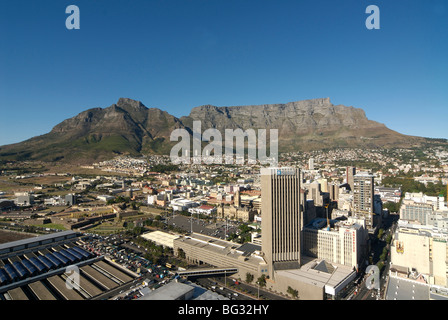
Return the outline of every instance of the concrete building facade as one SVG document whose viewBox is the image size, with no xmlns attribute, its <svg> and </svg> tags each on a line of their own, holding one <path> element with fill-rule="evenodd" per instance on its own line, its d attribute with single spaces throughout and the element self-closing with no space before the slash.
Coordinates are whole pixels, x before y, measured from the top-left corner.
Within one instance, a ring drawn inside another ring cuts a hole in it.
<svg viewBox="0 0 448 320">
<path fill-rule="evenodd" d="M 261 212 L 262 218 L 262 249 L 266 261 L 269 267 L 270 277 L 274 278 L 274 270 L 291 269 L 300 267 L 300 240 L 301 224 L 300 187 L 301 183 L 300 174 L 300 169 L 294 168 L 263 168 L 261 171 L 262 208 Z"/>
<path fill-rule="evenodd" d="M 354 177 L 356 174 L 356 168 L 354 167 L 347 167 L 346 170 L 346 180 L 347 184 L 351 187 L 350 188 L 352 192 L 354 189 Z"/>
<path fill-rule="evenodd" d="M 368 226 L 373 226 L 374 206 L 374 176 L 368 173 L 359 173 L 354 176 L 353 189 L 353 210 L 355 215 L 360 215 L 366 217 L 366 221 Z"/>
<path fill-rule="evenodd" d="M 325 260 L 330 262 L 352 267 L 357 269 L 361 259 L 367 235 L 365 228 L 359 221 L 350 221 L 352 220 L 342 221 L 332 220 L 330 224 L 330 228 L 327 228 L 325 219 L 317 219 L 313 221 L 303 229 L 303 253 L 309 256 Z"/>
<path fill-rule="evenodd" d="M 406 221 L 401 221 L 391 244 L 391 261 L 393 265 L 399 266 L 407 268 L 408 272 L 414 271 L 428 276 L 429 280 L 429 284 L 444 286 L 448 286 L 448 245 L 447 247 L 448 234 L 446 231 L 426 225 L 419 225 L 411 224 Z"/>
<path fill-rule="evenodd" d="M 227 219 L 234 220 L 240 220 L 244 222 L 250 222 L 254 220 L 255 214 L 257 214 L 257 211 L 253 209 L 245 207 L 230 206 L 226 206 L 222 205 L 217 208 L 217 216 L 218 218 L 223 220 Z"/>
</svg>

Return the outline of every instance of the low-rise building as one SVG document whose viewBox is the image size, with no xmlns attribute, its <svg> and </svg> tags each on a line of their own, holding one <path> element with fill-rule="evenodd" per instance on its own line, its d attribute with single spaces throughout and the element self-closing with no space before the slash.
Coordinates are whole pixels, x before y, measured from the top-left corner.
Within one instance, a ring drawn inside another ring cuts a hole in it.
<svg viewBox="0 0 448 320">
<path fill-rule="evenodd" d="M 406 193 L 400 208 L 400 220 L 416 221 L 421 224 L 426 225 L 432 225 L 438 227 L 443 227 L 448 224 L 447 216 L 448 214 L 448 209 L 445 204 L 443 196 L 435 197 L 427 196 L 422 193 Z"/>
<path fill-rule="evenodd" d="M 432 226 L 412 224 L 407 221 L 400 220 L 391 245 L 391 261 L 393 265 L 399 266 L 405 268 L 410 272 L 413 271 L 425 275 L 428 279 L 428 283 L 443 286 L 448 286 L 448 279 L 447 275 L 448 265 L 448 245 L 447 247 L 448 234 L 446 230 L 436 228 Z"/>
<path fill-rule="evenodd" d="M 250 222 L 254 220 L 255 215 L 257 211 L 253 209 L 245 207 L 227 206 L 222 205 L 218 207 L 217 212 L 217 216 L 219 219 L 223 219 L 238 220 L 245 222 Z"/>
<path fill-rule="evenodd" d="M 330 262 L 357 268 L 365 252 L 368 235 L 365 228 L 365 220 L 361 219 L 348 218 L 347 220 L 330 220 L 328 224 L 326 219 L 316 218 L 303 228 L 303 253 L 311 257 L 322 259 Z"/>
<path fill-rule="evenodd" d="M 381 195 L 380 196 L 382 201 L 384 202 L 388 202 L 399 203 L 402 195 L 402 192 L 400 187 L 395 188 L 389 187 L 379 186 L 375 186 L 374 190 L 375 194 Z"/>
<path fill-rule="evenodd" d="M 97 196 L 97 198 L 98 200 L 106 202 L 115 198 L 113 196 L 105 195 L 101 195 Z"/>
<path fill-rule="evenodd" d="M 21 206 L 28 206 L 34 204 L 34 195 L 31 194 L 27 192 L 22 193 L 16 194 L 17 198 L 16 199 L 16 205 Z"/>
<path fill-rule="evenodd" d="M 189 208 L 188 211 L 189 212 L 193 214 L 200 214 L 211 215 L 215 213 L 216 213 L 216 207 L 207 205 L 201 205 L 201 206 Z"/>
<path fill-rule="evenodd" d="M 199 205 L 197 202 L 188 199 L 180 198 L 176 198 L 178 199 L 174 199 L 171 201 L 169 206 L 174 210 L 172 211 L 186 211 L 190 209 Z"/>
<path fill-rule="evenodd" d="M 238 272 L 232 276 L 245 279 L 247 272 L 257 278 L 263 275 L 268 276 L 268 266 L 261 251 L 261 246 L 251 243 L 247 243 L 242 245 L 208 236 L 193 233 L 189 236 L 182 236 L 174 240 L 174 253 L 177 255 L 183 252 L 188 262 L 200 265 L 206 264 L 222 268 L 237 268 Z M 304 256 L 302 259 L 303 263 L 299 268 L 274 271 L 275 279 L 266 278 L 266 287 L 271 290 L 286 293 L 289 287 L 299 291 L 299 299 L 308 300 L 314 300 L 333 299 L 353 280 L 356 274 L 352 267 L 334 263 L 330 263 L 322 259 Z"/>
</svg>

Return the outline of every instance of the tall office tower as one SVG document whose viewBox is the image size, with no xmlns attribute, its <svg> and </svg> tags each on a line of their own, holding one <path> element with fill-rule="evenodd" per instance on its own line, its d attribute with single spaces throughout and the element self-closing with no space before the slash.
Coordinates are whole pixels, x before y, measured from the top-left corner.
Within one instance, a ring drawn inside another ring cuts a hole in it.
<svg viewBox="0 0 448 320">
<path fill-rule="evenodd" d="M 323 200 L 322 196 L 321 185 L 319 182 L 315 181 L 309 185 L 309 191 L 308 198 L 314 200 L 315 207 L 316 206 L 322 206 L 323 204 Z"/>
<path fill-rule="evenodd" d="M 301 183 L 300 174 L 300 169 L 294 168 L 261 168 L 261 175 L 262 228 L 262 249 L 267 264 L 268 264 L 270 277 L 273 278 L 275 270 L 293 269 L 300 267 L 300 243 L 301 223 L 300 188 Z"/>
<path fill-rule="evenodd" d="M 349 184 L 351 191 L 355 190 L 354 189 L 354 177 L 356 174 L 356 167 L 347 167 L 346 172 L 346 179 L 348 184 Z"/>
<path fill-rule="evenodd" d="M 236 207 L 240 207 L 241 205 L 241 197 L 240 192 L 239 190 L 235 192 L 234 200 L 234 204 Z"/>
<path fill-rule="evenodd" d="M 308 169 L 310 170 L 314 170 L 314 158 L 309 158 L 308 165 Z"/>
<path fill-rule="evenodd" d="M 337 183 L 336 182 L 332 182 L 328 184 L 329 191 L 330 195 L 330 201 L 338 201 L 339 197 L 339 187 Z"/>
<path fill-rule="evenodd" d="M 321 178 L 316 180 L 320 185 L 320 189 L 322 193 L 326 193 L 330 192 L 328 190 L 328 180 L 325 178 Z"/>
<path fill-rule="evenodd" d="M 355 174 L 354 179 L 353 200 L 354 214 L 362 215 L 366 217 L 366 224 L 371 226 L 373 225 L 374 203 L 374 176 L 365 172 Z"/>
</svg>

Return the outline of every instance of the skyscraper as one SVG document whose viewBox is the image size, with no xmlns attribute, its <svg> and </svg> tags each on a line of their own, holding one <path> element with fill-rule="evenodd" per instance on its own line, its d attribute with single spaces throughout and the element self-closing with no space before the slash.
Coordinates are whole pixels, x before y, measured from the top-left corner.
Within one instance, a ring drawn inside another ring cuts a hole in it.
<svg viewBox="0 0 448 320">
<path fill-rule="evenodd" d="M 332 182 L 328 184 L 328 187 L 330 195 L 330 201 L 338 201 L 339 197 L 339 187 L 337 183 L 336 182 Z"/>
<path fill-rule="evenodd" d="M 317 206 L 322 206 L 323 204 L 323 200 L 322 196 L 321 185 L 319 182 L 315 181 L 309 185 L 309 193 L 308 195 L 310 199 L 314 200 L 314 204 Z"/>
<path fill-rule="evenodd" d="M 354 179 L 353 202 L 354 212 L 355 214 L 362 215 L 366 217 L 366 223 L 371 226 L 373 225 L 374 203 L 374 176 L 365 172 L 355 174 Z"/>
<path fill-rule="evenodd" d="M 261 191 L 262 213 L 262 249 L 266 261 L 269 267 L 269 274 L 272 279 L 275 270 L 292 269 L 300 267 L 300 233 L 301 228 L 300 217 L 301 213 L 300 200 L 300 169 L 294 168 L 263 168 L 261 171 Z"/>
<path fill-rule="evenodd" d="M 354 177 L 356 174 L 356 167 L 347 167 L 346 170 L 346 176 L 347 184 L 349 184 L 351 192 L 352 191 L 354 190 Z"/>
<path fill-rule="evenodd" d="M 308 169 L 310 170 L 314 170 L 314 158 L 309 158 L 308 163 Z"/>
</svg>

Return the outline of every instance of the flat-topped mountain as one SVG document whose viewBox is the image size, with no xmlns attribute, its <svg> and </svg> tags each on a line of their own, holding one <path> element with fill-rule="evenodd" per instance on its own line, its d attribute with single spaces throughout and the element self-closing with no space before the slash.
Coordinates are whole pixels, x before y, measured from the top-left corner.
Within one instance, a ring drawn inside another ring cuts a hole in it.
<svg viewBox="0 0 448 320">
<path fill-rule="evenodd" d="M 193 120 L 201 120 L 202 129 L 212 127 L 224 132 L 224 128 L 253 128 L 278 129 L 279 151 L 309 150 L 339 147 L 382 147 L 403 145 L 407 146 L 421 142 L 421 138 L 406 136 L 389 129 L 383 124 L 368 119 L 362 109 L 340 105 L 333 105 L 328 98 L 298 101 L 282 104 L 254 105 L 246 106 L 218 107 L 208 105 L 193 108 L 189 116 L 180 119 L 184 125 L 191 127 Z"/>
<path fill-rule="evenodd" d="M 29 139 L 23 142 L 0 147 L 0 159 L 26 160 L 63 161 L 78 163 L 86 163 L 108 159 L 120 154 L 136 155 L 147 154 L 168 154 L 175 143 L 170 141 L 170 134 L 174 129 L 184 128 L 191 132 L 193 121 L 201 121 L 202 131 L 211 128 L 219 129 L 224 136 L 224 129 L 278 129 L 279 152 L 299 151 L 345 147 L 407 147 L 424 143 L 427 139 L 400 134 L 382 124 L 368 119 L 362 109 L 332 104 L 329 98 L 308 100 L 279 104 L 219 107 L 208 105 L 193 108 L 188 116 L 177 118 L 157 108 L 148 108 L 139 101 L 121 97 L 117 103 L 105 108 L 94 108 L 81 112 L 76 116 L 63 121 L 54 127 L 49 133 Z"/>
</svg>

